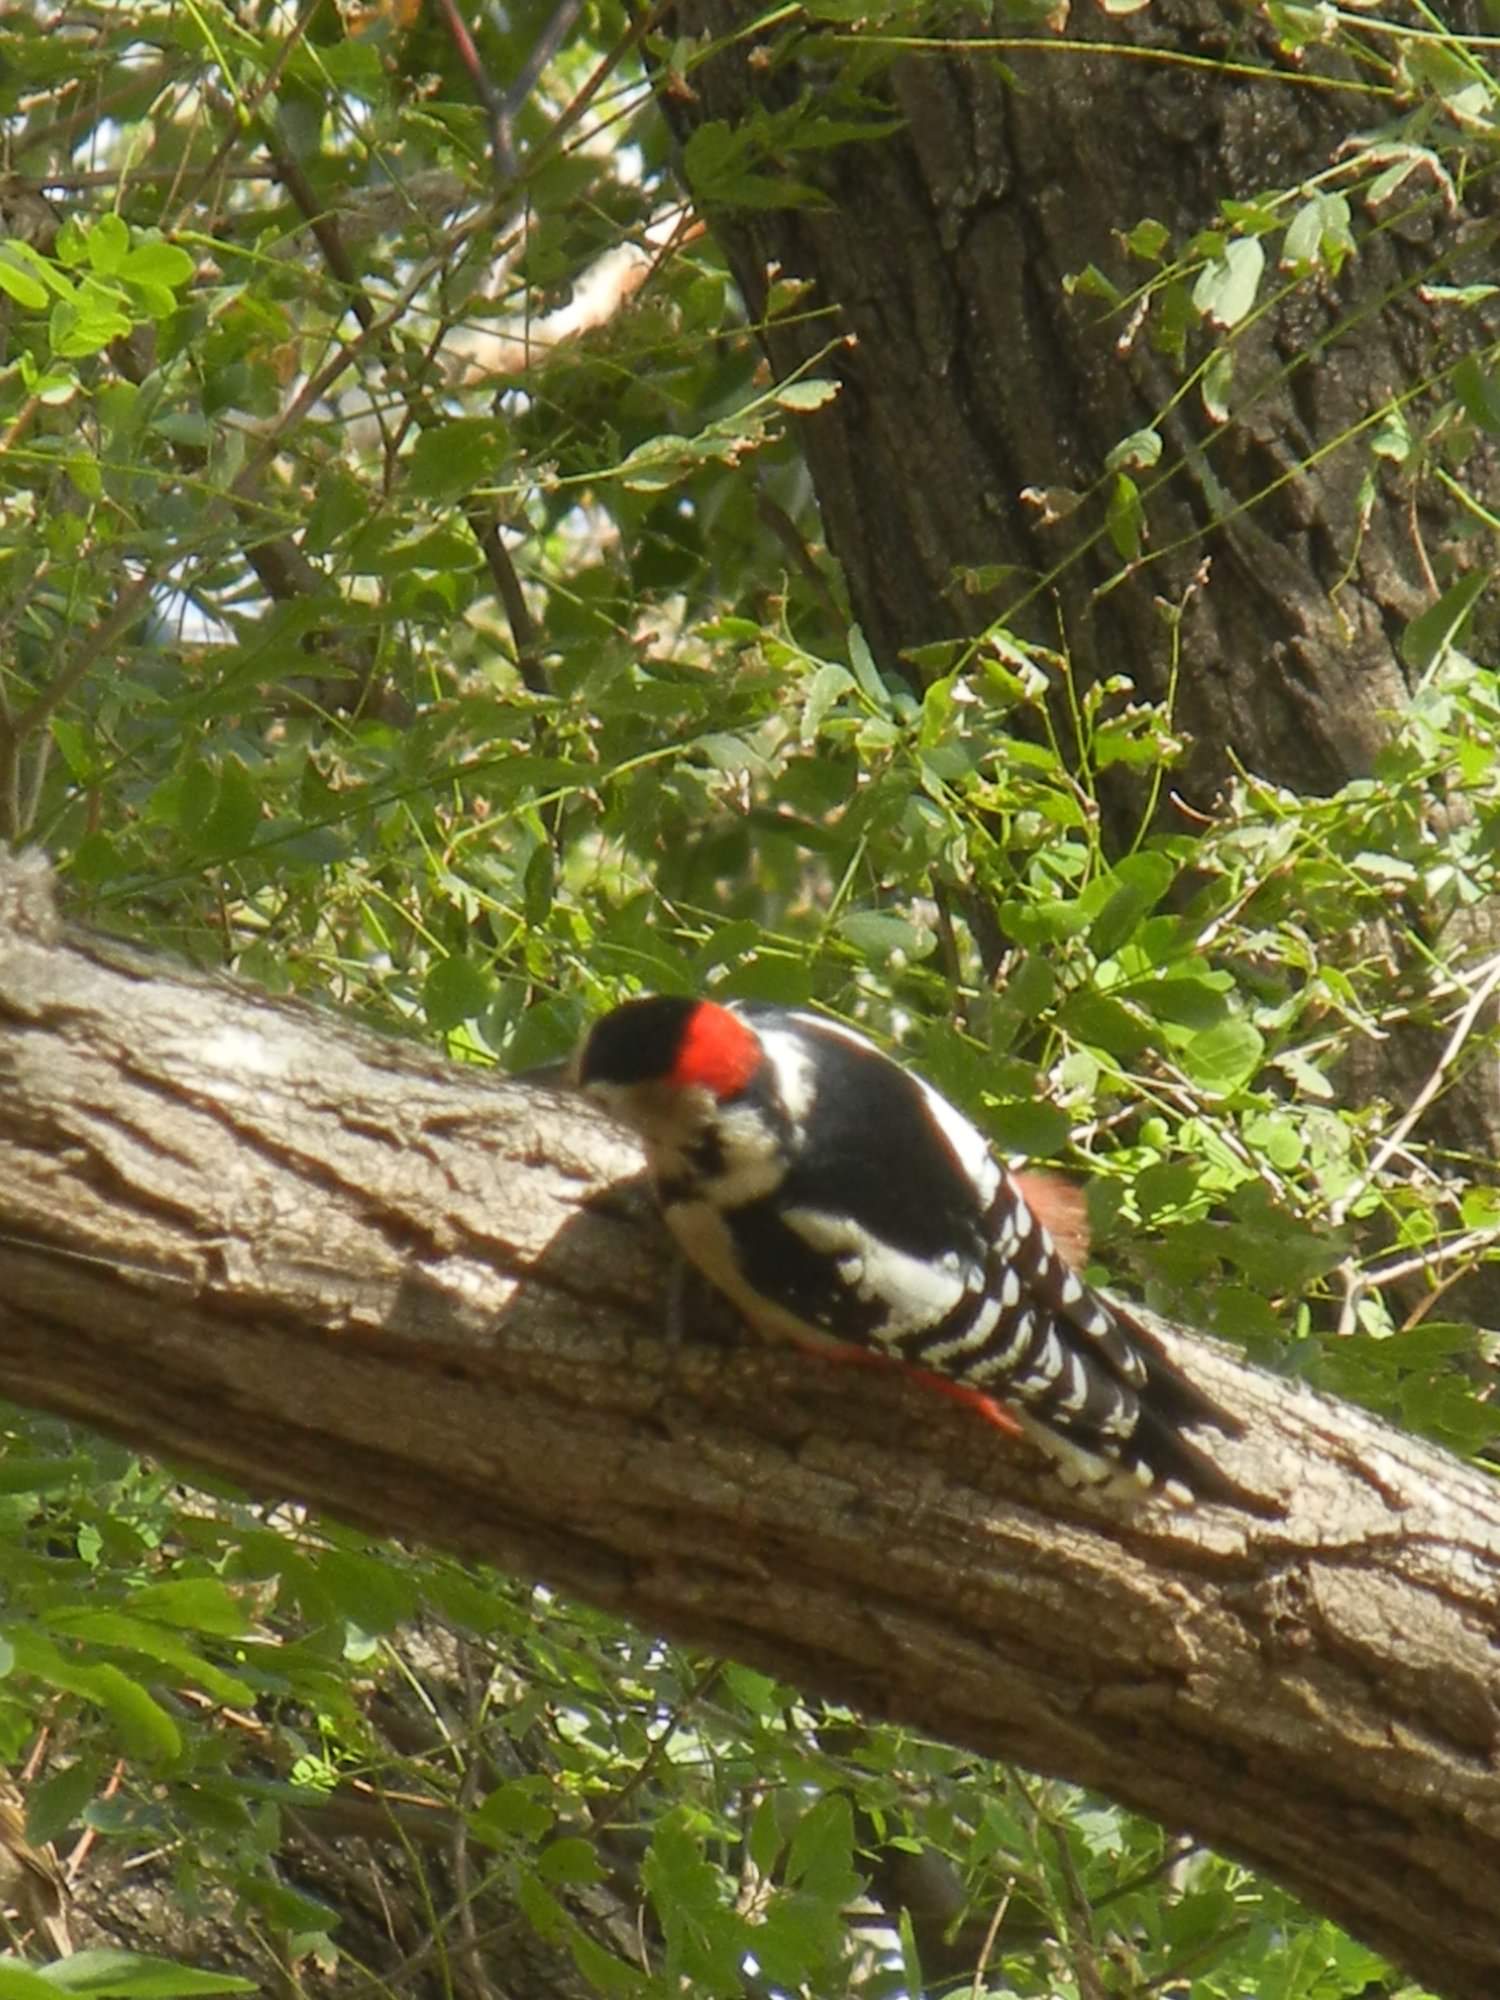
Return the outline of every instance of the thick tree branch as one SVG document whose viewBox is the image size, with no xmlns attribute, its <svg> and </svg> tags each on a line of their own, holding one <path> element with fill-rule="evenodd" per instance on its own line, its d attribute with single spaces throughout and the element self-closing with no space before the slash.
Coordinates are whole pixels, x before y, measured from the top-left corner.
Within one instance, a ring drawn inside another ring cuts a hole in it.
<svg viewBox="0 0 1500 2000">
<path fill-rule="evenodd" d="M 1039 1460 L 906 1383 L 751 1348 L 668 1350 L 656 1335 L 663 1263 L 650 1212 L 628 1186 L 634 1151 L 569 1103 L 482 1077 L 337 1021 L 59 925 L 41 863 L 0 863 L 0 1390 L 274 1494 L 293 1494 L 376 1528 L 441 1542 L 549 1581 L 698 1646 L 739 1656 L 822 1693 L 1099 1789 L 1263 1867 L 1453 2000 L 1491 2000 L 1500 1982 L 1500 1493 L 1439 1451 L 1202 1346 L 1190 1364 L 1252 1427 L 1224 1456 L 1263 1511 L 1120 1504 L 1062 1490 Z"/>
</svg>

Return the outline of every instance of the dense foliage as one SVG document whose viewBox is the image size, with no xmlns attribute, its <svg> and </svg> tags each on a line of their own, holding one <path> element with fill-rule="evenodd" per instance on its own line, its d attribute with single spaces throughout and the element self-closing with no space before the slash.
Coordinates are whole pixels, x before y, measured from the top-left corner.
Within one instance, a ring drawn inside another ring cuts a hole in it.
<svg viewBox="0 0 1500 2000">
<path fill-rule="evenodd" d="M 1500 373 L 1482 342 L 1367 412 L 1367 469 L 1449 509 L 1441 572 L 1403 642 L 1415 689 L 1371 775 L 1316 800 L 1286 795 L 1245 767 L 1201 825 L 1164 812 L 1180 747 L 1173 711 L 998 626 L 893 661 L 872 658 L 819 533 L 794 425 L 838 391 L 819 368 L 772 381 L 704 217 L 718 205 L 815 202 L 818 152 L 889 130 L 881 67 L 918 20 L 823 3 L 796 17 L 841 88 L 673 147 L 651 91 L 690 93 L 703 50 L 611 5 L 478 15 L 471 49 L 454 12 L 132 4 L 4 21 L 0 380 L 0 831 L 54 854 L 75 911 L 284 991 L 325 998 L 466 1060 L 520 1067 L 561 1053 L 590 1014 L 631 990 L 702 988 L 818 1004 L 896 1046 L 1010 1148 L 1087 1179 L 1100 1277 L 1469 1453 L 1492 1442 L 1491 1337 L 1443 1311 L 1446 1293 L 1500 1243 L 1490 1165 L 1423 1146 L 1421 1108 L 1484 1059 L 1498 966 L 1455 953 L 1453 922 L 1500 888 L 1500 677 L 1461 647 L 1500 521 L 1465 473 L 1472 442 L 1500 434 Z M 113 1446 L 13 1413 L 0 1475 L 0 1756 L 25 1779 L 31 1841 L 92 1839 L 82 1885 L 152 1856 L 181 1922 L 156 1948 L 293 1992 L 481 1992 L 527 1931 L 563 1993 L 911 1993 L 957 1983 L 1025 1997 L 1146 1993 L 1350 2000 L 1383 1976 L 1372 1956 L 1245 1873 L 1099 1801 L 822 1708 L 731 1662 L 696 1660 L 532 1588 L 178 1483 Z M 1355 55 L 1383 129 L 1316 183 L 1222 206 L 1190 243 L 1123 216 L 1118 269 L 1076 274 L 1103 314 L 1139 316 L 1209 410 L 1228 393 L 1238 332 L 1286 288 L 1330 282 L 1406 192 L 1452 189 L 1494 157 L 1496 88 L 1480 54 L 1431 19 L 1278 4 L 1287 79 L 1321 41 Z M 1161 436 L 1143 430 L 1097 471 L 1121 578 L 1140 565 Z M 1434 1062 L 1415 1105 L 1346 1093 L 1350 1051 L 1414 1025 L 1436 1030 Z M 397 1857 L 378 1892 L 340 1876 L 318 1826 Z M 150 1976 L 95 1959 L 93 1992 L 223 1990 L 160 1965 Z M 1126 780 L 1137 802 L 1134 840 L 1105 844 L 1097 787 Z M 900 1860 L 935 1867 L 937 1913 L 896 1877 Z M 8 1959 L 0 1995 L 45 1991 Z M 1178 605 L 1163 605 L 1162 648 L 1176 659 Z M 770 311 L 816 310 L 788 280 Z"/>
</svg>

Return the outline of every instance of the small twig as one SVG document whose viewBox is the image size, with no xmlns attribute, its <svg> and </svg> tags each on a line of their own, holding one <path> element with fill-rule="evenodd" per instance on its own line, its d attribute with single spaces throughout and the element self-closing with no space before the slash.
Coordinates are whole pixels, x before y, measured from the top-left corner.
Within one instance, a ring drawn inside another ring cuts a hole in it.
<svg viewBox="0 0 1500 2000">
<path fill-rule="evenodd" d="M 97 1838 L 96 1829 L 86 1826 L 63 1866 L 63 1872 L 70 1887 L 76 1882 L 89 1853 Z M 98 1797 L 101 1802 L 110 1800 L 120 1789 L 126 1762 L 122 1759 L 116 1761 L 109 1778 Z"/>
<path fill-rule="evenodd" d="M 289 31 L 278 44 L 274 58 L 247 99 L 234 101 L 226 106 L 230 129 L 195 179 L 197 189 L 206 190 L 211 179 L 225 169 L 231 152 L 266 101 L 278 87 L 285 69 L 306 36 L 309 26 L 321 7 L 323 0 L 309 0 Z M 189 195 L 168 234 L 188 225 L 193 197 Z"/>
<path fill-rule="evenodd" d="M 1070 1938 L 1074 1954 L 1074 1965 L 1081 2000 L 1107 2000 L 1098 1965 L 1092 1910 L 1077 1872 L 1065 1829 L 1052 1823 L 1048 1828 L 1057 1853 L 1070 1908 Z"/>
<path fill-rule="evenodd" d="M 1362 1275 L 1360 1290 L 1383 1286 L 1470 1256 L 1500 1242 L 1500 1226 L 1470 1231 L 1440 1246 L 1429 1247 L 1388 1265 L 1375 1267 Z"/>
<path fill-rule="evenodd" d="M 80 683 L 101 654 L 109 649 L 138 615 L 152 585 L 149 570 L 130 582 L 121 594 L 112 613 L 85 636 L 72 660 L 19 712 L 11 711 L 0 720 L 0 830 L 9 841 L 18 841 L 29 831 L 38 807 L 50 749 L 50 738 L 43 736 L 35 751 L 30 783 L 23 787 L 21 754 L 24 740 L 37 732 Z"/>
<path fill-rule="evenodd" d="M 299 162 L 286 150 L 268 119 L 262 121 L 262 135 L 277 177 L 304 218 L 332 274 L 346 294 L 346 304 L 364 330 L 368 331 L 376 317 L 373 306 L 360 288 L 358 276 L 344 246 L 335 216 L 319 201 Z"/>
<path fill-rule="evenodd" d="M 0 457 L 8 454 L 24 437 L 42 404 L 41 395 L 33 395 L 25 399 L 0 439 Z"/>
<path fill-rule="evenodd" d="M 723 1671 L 726 1663 L 715 1659 L 698 1677 L 653 1739 L 637 1768 L 619 1789 L 604 1800 L 596 1801 L 590 1808 L 590 1821 L 597 1828 L 617 1816 L 657 1766 L 672 1737 L 692 1708 L 708 1693 Z"/>
<path fill-rule="evenodd" d="M 1358 1199 L 1368 1190 L 1438 1094 L 1470 1034 L 1479 1015 L 1500 983 L 1500 953 L 1490 961 L 1484 976 L 1459 1015 L 1442 1054 L 1409 1107 L 1372 1154 L 1362 1174 L 1345 1194 L 1329 1205 L 1329 1220 L 1334 1228 L 1340 1225 Z"/>
<path fill-rule="evenodd" d="M 469 1984 L 481 2000 L 494 2000 L 494 1990 L 486 1972 L 472 1903 L 477 1892 L 470 1868 L 468 1813 L 473 1809 L 480 1785 L 481 1759 L 473 1748 L 476 1719 L 476 1704 L 472 1660 L 468 1647 L 461 1646 L 459 1655 L 466 1710 L 466 1752 L 462 1766 L 453 1822 L 450 1854 L 456 1898 L 456 1914 L 462 1954 L 466 1962 Z"/>
<path fill-rule="evenodd" d="M 499 521 L 475 501 L 466 508 L 466 520 L 483 555 L 511 629 L 518 672 L 525 687 L 533 694 L 547 693 L 547 681 L 541 669 L 539 636 L 527 606 L 522 586 L 504 543 Z"/>
<path fill-rule="evenodd" d="M 1002 1895 L 991 1919 L 976 1962 L 971 1989 L 971 2000 L 980 2000 L 984 1989 L 984 1974 L 1015 1888 L 1015 1877 L 1011 1876 L 1007 1881 Z"/>
<path fill-rule="evenodd" d="M 139 613 L 152 585 L 151 572 L 145 571 L 128 585 L 121 594 L 112 613 L 85 637 L 74 657 L 13 721 L 10 730 L 17 742 L 40 727 L 79 684 L 101 653 L 107 650 Z"/>
<path fill-rule="evenodd" d="M 1194 1852 L 1198 1844 L 1189 1837 L 1181 1837 L 1175 1841 L 1169 1840 L 1160 1859 L 1137 1875 L 1096 1896 L 1092 1904 L 1095 1913 L 1121 1898 L 1136 1893 L 1174 1871 Z"/>
<path fill-rule="evenodd" d="M 509 174 L 513 175 L 519 170 L 514 147 L 514 120 L 530 97 L 546 66 L 553 58 L 580 12 L 581 0 L 561 0 L 535 42 L 525 64 L 497 106 L 498 127 Z"/>
<path fill-rule="evenodd" d="M 490 142 L 492 173 L 499 191 L 517 176 L 518 164 L 514 149 L 510 124 L 504 104 L 488 76 L 469 28 L 454 0 L 438 0 L 439 11 L 486 116 Z"/>
</svg>

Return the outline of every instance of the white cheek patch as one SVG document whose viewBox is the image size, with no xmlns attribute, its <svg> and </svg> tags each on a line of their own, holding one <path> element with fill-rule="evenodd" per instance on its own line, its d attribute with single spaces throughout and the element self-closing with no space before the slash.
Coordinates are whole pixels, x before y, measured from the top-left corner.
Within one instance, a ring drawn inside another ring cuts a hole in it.
<svg viewBox="0 0 1500 2000">
<path fill-rule="evenodd" d="M 711 1176 L 712 1199 L 722 1208 L 736 1208 L 772 1195 L 786 1175 L 787 1161 L 777 1136 L 752 1108 L 731 1106 L 721 1109 L 717 1121 L 717 1137 L 722 1155 L 722 1166 Z"/>
</svg>

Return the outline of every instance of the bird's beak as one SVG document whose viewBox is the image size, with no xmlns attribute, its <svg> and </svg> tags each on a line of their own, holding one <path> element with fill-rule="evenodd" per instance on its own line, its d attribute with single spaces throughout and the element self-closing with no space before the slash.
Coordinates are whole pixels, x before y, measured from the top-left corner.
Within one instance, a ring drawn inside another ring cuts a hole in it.
<svg viewBox="0 0 1500 2000">
<path fill-rule="evenodd" d="M 539 1065 L 514 1073 L 507 1079 L 530 1087 L 560 1091 L 572 1089 L 576 1083 L 576 1058 L 570 1057 L 560 1061 Z"/>
</svg>

